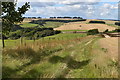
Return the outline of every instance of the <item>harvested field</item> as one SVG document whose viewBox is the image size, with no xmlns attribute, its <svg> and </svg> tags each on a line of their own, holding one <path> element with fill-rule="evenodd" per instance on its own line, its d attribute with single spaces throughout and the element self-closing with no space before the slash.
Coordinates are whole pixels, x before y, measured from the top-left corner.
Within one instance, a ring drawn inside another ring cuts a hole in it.
<svg viewBox="0 0 120 80">
<path fill-rule="evenodd" d="M 85 24 L 81 22 L 82 23 L 78 22 L 70 22 L 72 23 L 67 23 L 57 28 L 54 28 L 54 30 L 84 30 L 97 29 L 100 31 L 105 31 L 107 29 L 111 30 L 110 31 L 115 29 L 115 27 L 112 27 L 105 24 Z"/>
</svg>

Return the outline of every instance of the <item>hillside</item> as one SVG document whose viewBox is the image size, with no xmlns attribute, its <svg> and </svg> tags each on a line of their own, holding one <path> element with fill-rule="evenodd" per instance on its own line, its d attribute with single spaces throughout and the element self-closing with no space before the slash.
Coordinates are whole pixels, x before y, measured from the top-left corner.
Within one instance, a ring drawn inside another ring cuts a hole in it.
<svg viewBox="0 0 120 80">
<path fill-rule="evenodd" d="M 6 46 L 3 51 L 3 59 L 2 57 L 3 63 L 3 78 L 117 78 L 118 76 L 118 68 L 117 70 L 118 64 L 118 59 L 117 61 L 118 55 L 118 43 L 118 39 L 117 37 L 113 37 L 105 38 L 98 34 L 94 35 L 88 35 L 85 33 L 58 33 L 60 34 L 56 34 L 47 36 L 34 40 L 30 40 L 23 38 L 21 44 L 21 39 L 22 38 L 13 40 L 9 39 L 5 40 Z M 70 31 L 87 31 L 90 29 L 97 28 L 101 31 L 103 31 L 107 29 L 112 30 L 116 28 L 116 27 L 105 25 L 107 24 L 88 24 L 87 21 L 79 21 L 77 22 L 62 23 L 56 22 L 58 23 L 54 22 L 45 22 L 48 24 L 44 24 L 48 27 L 44 27 L 45 29 L 49 28 L 50 24 L 55 30 Z M 32 28 L 36 33 L 40 27 L 36 29 L 36 27 L 34 30 L 34 27 L 29 27 L 29 31 L 27 26 L 23 28 L 25 28 L 31 33 L 30 31 L 34 32 L 30 29 Z M 57 28 L 54 26 L 59 25 Z M 38 33 L 39 36 L 42 33 Z"/>
</svg>

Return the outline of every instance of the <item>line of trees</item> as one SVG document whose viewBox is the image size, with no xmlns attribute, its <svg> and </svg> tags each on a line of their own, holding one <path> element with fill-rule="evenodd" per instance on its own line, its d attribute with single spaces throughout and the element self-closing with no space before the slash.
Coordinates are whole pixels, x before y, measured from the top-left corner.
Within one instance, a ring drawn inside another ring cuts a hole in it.
<svg viewBox="0 0 120 80">
<path fill-rule="evenodd" d="M 81 17 L 50 17 L 50 19 L 55 19 L 53 18 L 57 19 L 60 18 L 64 18 L 75 19 L 84 19 Z"/>
<path fill-rule="evenodd" d="M 81 17 L 48 17 L 51 19 L 58 19 L 63 18 L 76 19 L 84 19 Z M 25 17 L 23 18 L 32 19 L 41 19 L 43 17 Z"/>
<path fill-rule="evenodd" d="M 25 17 L 23 18 L 32 19 L 41 19 L 43 17 Z"/>
<path fill-rule="evenodd" d="M 120 26 L 120 22 L 115 22 L 115 26 L 116 25 Z"/>
</svg>

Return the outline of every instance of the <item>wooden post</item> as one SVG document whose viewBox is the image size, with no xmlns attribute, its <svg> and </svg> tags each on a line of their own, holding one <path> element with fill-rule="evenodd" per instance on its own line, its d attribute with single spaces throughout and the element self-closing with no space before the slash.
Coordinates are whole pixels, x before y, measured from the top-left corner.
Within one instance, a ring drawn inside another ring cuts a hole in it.
<svg viewBox="0 0 120 80">
<path fill-rule="evenodd" d="M 23 40 L 21 36 L 20 39 L 20 46 L 23 42 Z"/>
<path fill-rule="evenodd" d="M 3 49 L 5 47 L 4 36 L 1 32 L 2 38 Z"/>
<path fill-rule="evenodd" d="M 35 36 L 33 39 L 35 43 Z"/>
</svg>

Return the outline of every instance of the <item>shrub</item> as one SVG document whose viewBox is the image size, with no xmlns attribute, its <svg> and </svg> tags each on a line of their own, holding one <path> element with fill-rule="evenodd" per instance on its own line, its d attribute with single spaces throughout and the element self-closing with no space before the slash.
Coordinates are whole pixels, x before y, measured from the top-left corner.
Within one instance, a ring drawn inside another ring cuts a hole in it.
<svg viewBox="0 0 120 80">
<path fill-rule="evenodd" d="M 98 29 L 91 29 L 93 30 L 89 30 L 87 33 L 87 35 L 95 35 L 99 33 Z"/>
<path fill-rule="evenodd" d="M 51 36 L 52 35 L 61 33 L 61 31 L 54 31 L 53 28 L 23 28 L 25 29 L 14 31 L 16 32 L 10 32 L 10 33 L 8 37 L 11 39 L 18 39 L 22 36 L 27 38 L 26 39 L 32 40 L 33 39 L 38 39 L 42 37 Z"/>
<path fill-rule="evenodd" d="M 116 29 L 114 30 L 108 32 L 111 33 L 120 32 L 120 29 Z"/>
<path fill-rule="evenodd" d="M 109 30 L 107 28 L 103 33 L 109 32 Z"/>
<path fill-rule="evenodd" d="M 58 34 L 62 32 L 57 30 L 56 29 L 55 34 Z"/>
<path fill-rule="evenodd" d="M 61 31 L 48 30 L 46 30 L 39 32 L 35 33 L 34 37 L 37 39 L 41 38 L 42 37 L 51 36 L 52 35 L 61 33 Z"/>
<path fill-rule="evenodd" d="M 14 25 L 12 29 L 11 30 L 11 31 L 15 31 L 23 29 L 25 28 L 23 28 L 18 25 Z"/>
<path fill-rule="evenodd" d="M 89 21 L 89 23 L 98 23 L 105 24 L 105 22 L 103 21 Z"/>
<path fill-rule="evenodd" d="M 120 22 L 115 22 L 115 26 L 116 25 L 120 26 Z"/>
<path fill-rule="evenodd" d="M 120 32 L 120 29 L 115 29 L 114 31 L 116 32 Z"/>
<path fill-rule="evenodd" d="M 9 37 L 11 39 L 19 39 L 21 37 L 22 33 L 22 31 L 20 30 L 18 30 L 14 32 L 10 32 Z"/>
</svg>

